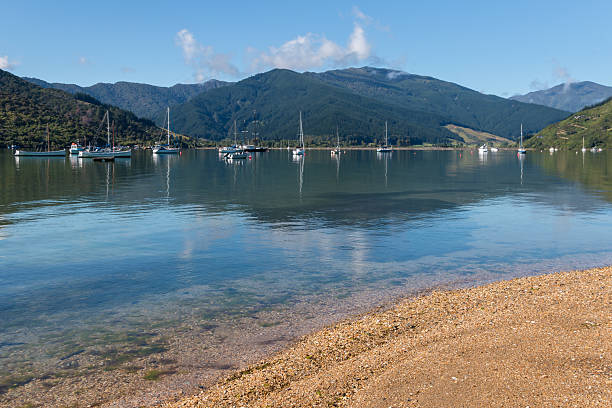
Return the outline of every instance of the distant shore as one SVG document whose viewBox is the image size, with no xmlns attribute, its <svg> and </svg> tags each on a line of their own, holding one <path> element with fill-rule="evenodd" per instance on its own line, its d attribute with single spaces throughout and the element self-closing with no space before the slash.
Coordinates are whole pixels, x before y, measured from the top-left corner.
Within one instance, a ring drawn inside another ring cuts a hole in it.
<svg viewBox="0 0 612 408">
<path fill-rule="evenodd" d="M 253 407 L 276 406 L 309 407 L 317 406 L 388 407 L 501 406 L 612 406 L 612 267 L 512 279 L 469 289 L 439 291 L 404 301 L 384 311 L 377 311 L 346 321 L 304 337 L 285 351 L 233 374 L 197 395 L 164 404 L 164 408 L 249 406 Z"/>
<path fill-rule="evenodd" d="M 404 146 L 402 147 L 393 147 L 393 150 L 423 151 L 473 151 L 478 149 L 478 146 L 464 147 L 418 147 Z M 340 149 L 344 151 L 359 150 L 375 150 L 379 147 L 366 147 L 353 146 L 349 147 L 340 147 Z M 336 147 L 306 147 L 305 150 L 326 150 L 330 151 Z M 198 147 L 197 150 L 216 150 L 220 147 Z M 272 147 L 267 150 L 280 150 L 289 151 L 286 147 Z M 517 147 L 512 147 L 508 148 L 499 148 L 499 150 L 506 151 L 516 151 Z M 536 150 L 527 148 L 527 151 Z"/>
</svg>

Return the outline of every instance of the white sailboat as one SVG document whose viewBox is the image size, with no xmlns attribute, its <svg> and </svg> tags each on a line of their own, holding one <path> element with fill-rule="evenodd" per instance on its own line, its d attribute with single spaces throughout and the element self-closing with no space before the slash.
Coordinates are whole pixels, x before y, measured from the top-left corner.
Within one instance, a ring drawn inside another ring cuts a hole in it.
<svg viewBox="0 0 612 408">
<path fill-rule="evenodd" d="M 242 148 L 237 146 L 237 124 L 235 119 L 234 124 L 234 145 L 229 147 L 225 147 L 219 150 L 219 154 L 223 154 L 223 158 L 230 159 L 246 159 L 247 155 Z"/>
<path fill-rule="evenodd" d="M 331 152 L 332 155 L 340 155 L 341 152 L 339 142 L 339 136 L 338 125 L 337 128 L 337 144 L 336 148 L 334 148 Z"/>
<path fill-rule="evenodd" d="M 303 156 L 304 154 L 304 138 L 302 120 L 301 110 L 299 113 L 299 141 L 300 145 L 293 150 L 293 155 L 299 156 Z"/>
<path fill-rule="evenodd" d="M 488 152 L 488 148 L 486 144 L 484 144 L 478 148 L 479 153 L 486 153 Z"/>
<path fill-rule="evenodd" d="M 180 148 L 171 148 L 170 145 L 170 132 L 169 128 L 170 120 L 169 106 L 167 109 L 167 145 L 159 145 L 154 147 L 153 149 L 153 153 L 156 154 L 176 154 L 180 153 Z"/>
<path fill-rule="evenodd" d="M 50 156 L 57 157 L 66 156 L 66 150 L 62 150 L 52 151 L 50 149 L 50 144 L 49 127 L 48 124 L 46 128 L 47 140 L 47 151 L 36 152 L 30 151 L 26 151 L 18 149 L 14 151 L 14 156 Z"/>
<path fill-rule="evenodd" d="M 79 152 L 78 157 L 81 158 L 93 158 L 110 159 L 114 159 L 115 155 L 113 154 L 112 149 L 107 148 L 101 149 L 96 148 L 94 149 L 87 149 L 83 151 Z M 110 130 L 109 111 L 107 110 L 102 120 L 106 117 L 107 127 L 107 146 L 111 146 L 110 135 Z"/>
<path fill-rule="evenodd" d="M 585 148 L 584 137 L 583 135 L 582 140 L 582 147 L 581 151 L 584 152 L 585 152 L 588 150 Z"/>
<path fill-rule="evenodd" d="M 517 152 L 518 155 L 524 155 L 526 154 L 526 150 L 523 147 L 523 126 L 521 122 L 520 139 L 520 144 L 518 149 Z"/>
<path fill-rule="evenodd" d="M 378 148 L 377 147 L 377 152 L 381 153 L 388 152 L 392 152 L 392 147 L 388 145 L 388 130 L 387 121 L 385 121 L 385 145 Z"/>
<path fill-rule="evenodd" d="M 231 146 L 227 146 L 219 148 L 219 153 L 225 155 L 238 152 L 241 150 L 238 146 L 237 143 L 237 128 L 236 119 L 234 122 L 234 144 Z"/>
</svg>

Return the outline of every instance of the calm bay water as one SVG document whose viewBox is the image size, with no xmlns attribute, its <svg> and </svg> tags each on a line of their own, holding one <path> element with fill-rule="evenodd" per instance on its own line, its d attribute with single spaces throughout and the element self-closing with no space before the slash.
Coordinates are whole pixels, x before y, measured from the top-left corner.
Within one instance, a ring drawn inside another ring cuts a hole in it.
<svg viewBox="0 0 612 408">
<path fill-rule="evenodd" d="M 552 271 L 612 264 L 612 246 L 608 243 L 612 224 L 612 181 L 608 173 L 612 158 L 606 153 L 531 153 L 522 161 L 512 152 L 489 153 L 484 156 L 465 151 L 398 151 L 382 156 L 372 151 L 350 151 L 336 159 L 326 151 L 308 151 L 304 158 L 296 160 L 285 150 L 253 155 L 251 160 L 231 163 L 221 160 L 215 151 L 187 151 L 177 157 L 157 157 L 148 152 L 135 152 L 133 159 L 101 164 L 74 158 L 13 158 L 8 151 L 0 152 L 0 367 L 0 376 L 33 368 L 33 360 L 55 359 L 73 349 L 102 346 L 111 333 L 176 326 L 185 321 L 231 321 L 236 315 L 290 305 L 332 294 L 338 303 L 379 291 L 402 294 L 440 284 L 463 285 Z"/>
</svg>

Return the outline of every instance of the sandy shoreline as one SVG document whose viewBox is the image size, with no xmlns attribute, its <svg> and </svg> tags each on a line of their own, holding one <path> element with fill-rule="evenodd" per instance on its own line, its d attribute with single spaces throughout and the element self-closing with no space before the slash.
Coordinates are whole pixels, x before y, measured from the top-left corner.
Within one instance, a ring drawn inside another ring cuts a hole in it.
<svg viewBox="0 0 612 408">
<path fill-rule="evenodd" d="M 387 310 L 374 312 L 330 327 L 304 337 L 289 348 L 259 363 L 232 374 L 200 394 L 164 404 L 164 408 L 192 407 L 277 406 L 432 407 L 455 406 L 612 406 L 612 267 L 600 268 L 513 279 L 468 289 L 441 291 L 403 301 Z"/>
</svg>

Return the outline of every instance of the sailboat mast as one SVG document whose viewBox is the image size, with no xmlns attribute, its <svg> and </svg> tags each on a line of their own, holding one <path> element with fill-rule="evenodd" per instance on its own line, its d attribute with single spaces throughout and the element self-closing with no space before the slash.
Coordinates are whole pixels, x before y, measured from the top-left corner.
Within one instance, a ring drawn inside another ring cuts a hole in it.
<svg viewBox="0 0 612 408">
<path fill-rule="evenodd" d="M 523 125 L 521 122 L 520 133 L 520 146 L 522 149 L 523 133 Z"/>
<path fill-rule="evenodd" d="M 234 124 L 234 145 L 238 144 L 237 143 L 237 123 L 235 119 Z"/>
<path fill-rule="evenodd" d="M 339 148 L 339 137 L 338 124 L 337 127 L 337 145 Z"/>
<path fill-rule="evenodd" d="M 387 121 L 385 121 L 385 146 L 388 146 L 388 132 Z"/>
<path fill-rule="evenodd" d="M 107 109 L 106 113 L 107 123 L 107 146 L 110 146 L 110 129 L 109 116 L 109 112 Z"/>
<path fill-rule="evenodd" d="M 169 124 L 170 120 L 169 111 L 169 107 L 167 107 L 167 123 L 168 121 L 167 128 L 167 141 L 168 147 L 170 144 L 170 137 Z"/>
<path fill-rule="evenodd" d="M 304 139 L 302 121 L 302 115 L 300 110 L 299 115 L 299 122 L 300 140 L 301 146 L 303 149 L 304 145 Z"/>
<path fill-rule="evenodd" d="M 50 141 L 49 130 L 49 126 L 48 123 L 46 127 L 47 139 L 47 150 L 49 153 L 50 149 Z"/>
</svg>

